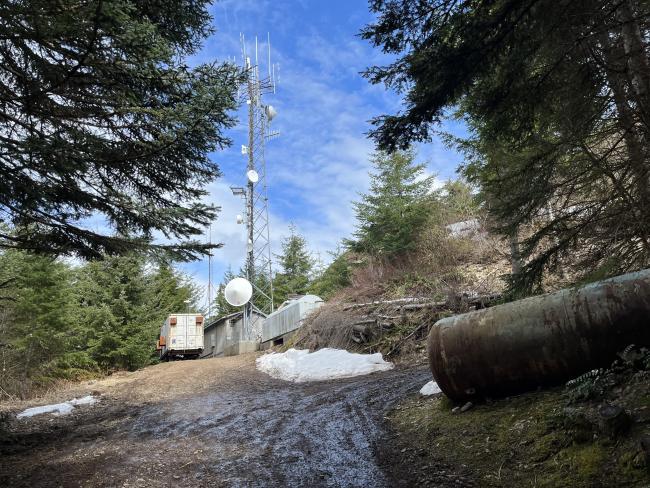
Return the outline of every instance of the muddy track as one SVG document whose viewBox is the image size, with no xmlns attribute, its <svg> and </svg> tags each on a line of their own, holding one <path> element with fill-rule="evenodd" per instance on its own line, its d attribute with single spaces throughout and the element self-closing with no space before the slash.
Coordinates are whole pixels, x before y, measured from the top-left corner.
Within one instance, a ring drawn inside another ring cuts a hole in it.
<svg viewBox="0 0 650 488">
<path fill-rule="evenodd" d="M 252 359 L 236 367 L 229 367 L 228 359 L 195 361 L 192 366 L 160 365 L 150 377 L 145 373 L 105 389 L 99 384 L 102 401 L 98 405 L 78 409 L 71 416 L 54 418 L 45 416 L 36 421 L 11 421 L 1 443 L 0 486 L 100 486 L 104 487 L 211 486 L 253 487 L 286 486 L 378 487 L 396 485 L 390 474 L 390 447 L 383 444 L 386 437 L 384 414 L 399 400 L 416 392 L 431 376 L 425 366 L 405 368 L 350 379 L 306 384 L 293 384 L 273 379 L 255 370 Z M 192 375 L 214 374 L 214 380 L 203 381 L 198 393 L 191 392 Z M 177 392 L 166 394 L 165 382 L 181 382 Z"/>
</svg>

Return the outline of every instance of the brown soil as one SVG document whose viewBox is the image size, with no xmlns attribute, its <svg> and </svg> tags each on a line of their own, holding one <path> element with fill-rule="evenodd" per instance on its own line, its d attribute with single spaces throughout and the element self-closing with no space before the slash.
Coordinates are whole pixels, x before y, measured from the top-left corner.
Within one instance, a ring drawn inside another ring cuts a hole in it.
<svg viewBox="0 0 650 488">
<path fill-rule="evenodd" d="M 431 377 L 425 365 L 406 367 L 362 377 L 314 383 L 293 384 L 274 379 L 254 369 L 255 355 L 166 363 L 132 373 L 117 374 L 102 380 L 76 384 L 36 401 L 2 405 L 4 421 L 0 422 L 0 487 L 56 487 L 95 486 L 100 487 L 231 486 L 395 486 L 400 472 L 394 465 L 402 460 L 387 438 L 385 415 L 397 402 L 414 394 Z M 99 396 L 100 402 L 91 406 L 79 406 L 70 415 L 57 417 L 47 414 L 20 420 L 15 417 L 16 412 L 29 406 L 63 401 L 91 393 Z M 448 486 L 460 486 L 451 480 Z"/>
</svg>

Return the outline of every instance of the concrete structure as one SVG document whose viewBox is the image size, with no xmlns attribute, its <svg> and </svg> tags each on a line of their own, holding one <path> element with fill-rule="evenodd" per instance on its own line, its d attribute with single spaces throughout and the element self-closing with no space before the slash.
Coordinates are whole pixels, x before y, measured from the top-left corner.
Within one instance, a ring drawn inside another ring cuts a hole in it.
<svg viewBox="0 0 650 488">
<path fill-rule="evenodd" d="M 203 350 L 204 345 L 203 326 L 204 320 L 202 314 L 171 314 L 162 325 L 157 346 L 161 359 L 168 360 L 177 357 L 185 359 L 191 359 L 199 357 Z"/>
<path fill-rule="evenodd" d="M 238 312 L 207 322 L 203 331 L 204 337 L 204 348 L 201 357 L 208 357 L 231 356 L 258 350 L 261 337 L 262 324 L 266 316 L 258 311 L 253 311 L 252 320 L 252 340 L 242 340 L 243 334 L 243 312 Z"/>
<path fill-rule="evenodd" d="M 283 303 L 278 310 L 269 315 L 264 322 L 262 329 L 261 349 L 266 349 L 274 345 L 279 345 L 284 343 L 302 324 L 307 315 L 322 305 L 323 301 L 320 297 L 313 295 L 304 295 L 295 299 L 289 300 Z"/>
</svg>

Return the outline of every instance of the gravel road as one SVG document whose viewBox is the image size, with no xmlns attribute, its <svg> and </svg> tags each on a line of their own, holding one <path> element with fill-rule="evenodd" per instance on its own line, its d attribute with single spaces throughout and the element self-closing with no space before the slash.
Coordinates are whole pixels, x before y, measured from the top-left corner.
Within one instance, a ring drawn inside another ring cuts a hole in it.
<svg viewBox="0 0 650 488">
<path fill-rule="evenodd" d="M 101 399 L 97 405 L 78 407 L 71 415 L 59 417 L 47 415 L 17 421 L 13 413 L 27 404 L 3 406 L 5 420 L 0 426 L 0 487 L 59 487 L 88 486 L 107 487 L 218 486 L 241 487 L 297 486 L 316 487 L 379 487 L 396 485 L 390 474 L 390 445 L 386 445 L 384 414 L 397 401 L 417 391 L 431 376 L 426 366 L 407 367 L 361 377 L 313 383 L 294 384 L 274 379 L 254 369 L 255 355 L 160 364 L 135 373 L 115 375 L 104 380 L 77 385 L 45 399 L 40 404 L 63 400 L 92 392 Z"/>
</svg>

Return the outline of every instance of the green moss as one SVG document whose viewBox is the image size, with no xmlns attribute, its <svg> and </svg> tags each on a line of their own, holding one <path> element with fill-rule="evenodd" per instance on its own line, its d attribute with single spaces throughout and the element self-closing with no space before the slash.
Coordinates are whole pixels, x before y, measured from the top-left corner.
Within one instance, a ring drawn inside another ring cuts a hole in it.
<svg viewBox="0 0 650 488">
<path fill-rule="evenodd" d="M 592 481 L 603 472 L 604 464 L 606 456 L 603 446 L 598 443 L 593 443 L 588 445 L 572 446 L 562 451 L 562 455 L 567 457 L 570 471 L 575 471 L 576 478 L 585 481 Z"/>
<path fill-rule="evenodd" d="M 442 412 L 451 412 L 452 409 L 456 406 L 452 400 L 445 396 L 442 396 L 437 403 L 438 403 L 439 407 Z"/>
<path fill-rule="evenodd" d="M 538 437 L 536 442 L 532 443 L 530 455 L 531 462 L 540 463 L 544 462 L 550 459 L 558 453 L 566 443 L 566 438 L 562 435 L 554 432 Z"/>
<path fill-rule="evenodd" d="M 451 401 L 445 398 L 425 399 L 413 399 L 405 402 L 392 412 L 389 418 L 399 434 L 400 442 L 407 446 L 425 450 L 430 458 L 452 469 L 462 469 L 470 472 L 479 487 L 568 487 L 583 488 L 617 486 L 650 486 L 645 469 L 639 469 L 635 446 L 639 442 L 632 439 L 621 439 L 615 443 L 593 442 L 593 434 L 577 443 L 570 419 L 563 419 L 564 400 L 561 388 L 541 392 L 531 393 L 476 406 L 465 413 L 451 413 Z M 622 456 L 629 450 L 633 455 Z"/>
</svg>

